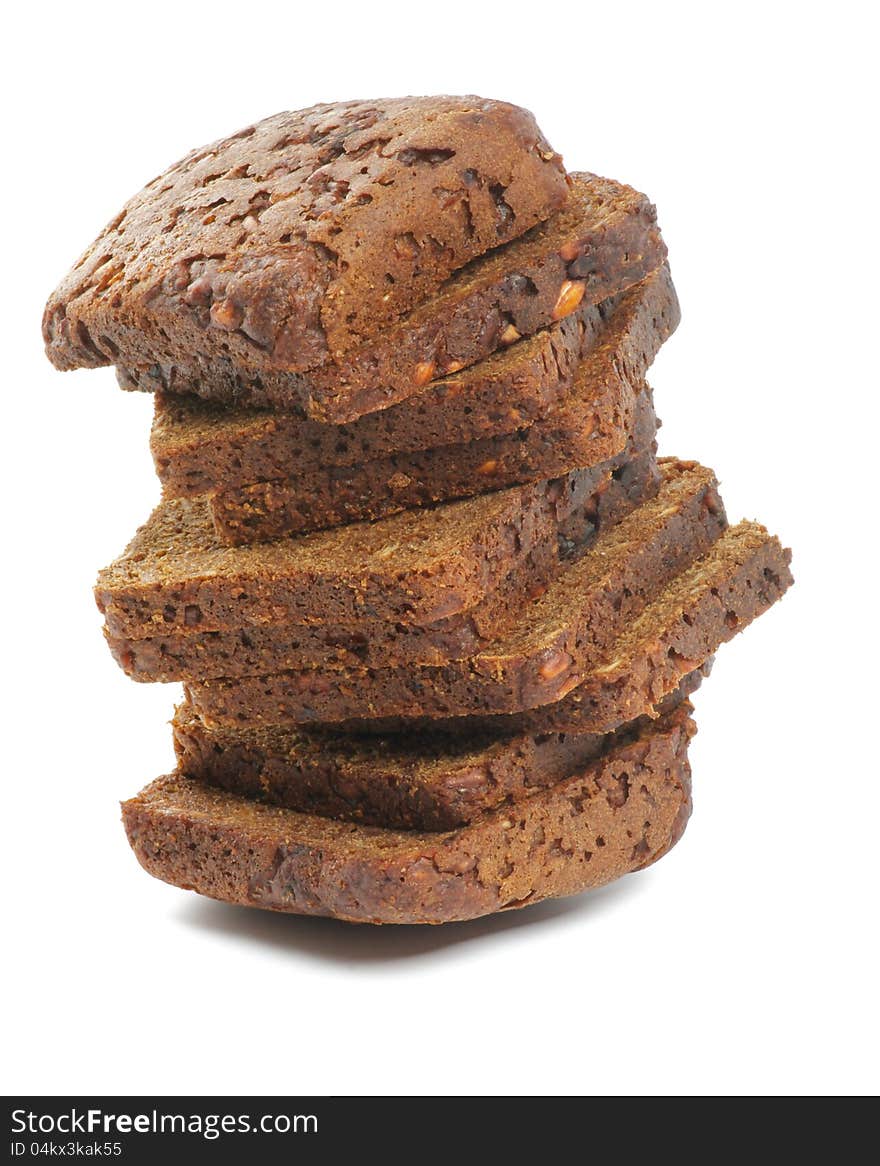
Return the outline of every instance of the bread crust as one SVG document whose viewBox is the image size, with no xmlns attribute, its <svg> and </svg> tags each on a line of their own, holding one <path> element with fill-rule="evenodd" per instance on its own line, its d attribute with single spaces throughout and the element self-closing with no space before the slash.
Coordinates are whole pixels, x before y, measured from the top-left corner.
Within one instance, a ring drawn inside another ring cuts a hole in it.
<svg viewBox="0 0 880 1166">
<path fill-rule="evenodd" d="M 321 105 L 276 115 L 187 155 L 128 202 L 50 298 L 43 322 L 48 355 L 60 369 L 130 361 L 135 368 L 197 352 L 251 369 L 301 371 L 335 361 L 432 294 L 450 275 L 480 255 L 521 235 L 567 203 L 568 189 L 560 157 L 547 144 L 530 113 L 512 105 L 474 97 L 429 97 Z"/>
</svg>

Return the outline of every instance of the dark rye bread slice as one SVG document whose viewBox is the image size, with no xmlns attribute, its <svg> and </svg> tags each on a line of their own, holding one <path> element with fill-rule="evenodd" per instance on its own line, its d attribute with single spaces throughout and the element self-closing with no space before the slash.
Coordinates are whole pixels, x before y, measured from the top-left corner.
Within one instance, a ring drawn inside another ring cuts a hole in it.
<svg viewBox="0 0 880 1166">
<path fill-rule="evenodd" d="M 561 523 L 579 522 L 578 507 L 594 492 L 604 473 L 599 469 L 574 472 L 561 479 L 497 492 L 438 507 L 409 511 L 374 524 L 364 523 L 260 545 L 231 548 L 219 544 L 203 499 L 168 499 L 159 505 L 119 558 L 99 574 L 94 594 L 111 636 L 139 638 L 158 633 L 203 632 L 286 623 L 338 624 L 367 630 L 372 623 L 430 624 L 475 607 L 540 542 L 555 543 Z"/>
<path fill-rule="evenodd" d="M 506 437 L 489 438 L 463 446 L 444 446 L 421 454 L 375 460 L 356 467 L 344 467 L 231 489 L 222 486 L 209 496 L 209 507 L 218 539 L 227 545 L 243 545 L 361 521 L 381 519 L 405 510 L 433 505 L 513 486 L 560 477 L 577 467 L 587 468 L 630 459 L 634 451 L 655 447 L 657 424 L 651 389 L 644 383 L 632 385 L 616 375 L 605 382 L 597 397 L 585 408 L 577 399 L 530 428 Z"/>
<path fill-rule="evenodd" d="M 787 552 L 756 523 L 743 523 L 722 535 L 709 551 L 657 594 L 609 645 L 597 650 L 587 632 L 598 627 L 590 617 L 595 609 L 569 594 L 564 608 L 514 633 L 490 651 L 472 659 L 470 669 L 456 661 L 437 668 L 411 666 L 379 672 L 327 669 L 291 671 L 257 678 L 216 679 L 185 684 L 187 696 L 199 716 L 209 724 L 235 726 L 285 725 L 331 723 L 380 732 L 419 720 L 518 715 L 517 725 L 554 725 L 604 733 L 649 711 L 691 671 L 776 600 L 790 583 Z M 570 697 L 563 710 L 524 719 L 521 714 L 554 706 Z M 553 584 L 535 606 L 561 595 Z"/>
<path fill-rule="evenodd" d="M 231 795 L 176 774 L 157 780 L 122 807 L 124 827 L 136 856 L 147 872 L 167 882 L 231 903 L 300 914 L 330 916 L 355 922 L 392 923 L 438 923 L 468 919 L 590 889 L 651 864 L 668 851 L 682 835 L 692 808 L 687 746 L 694 727 L 686 705 L 629 739 L 625 738 L 579 772 L 514 803 L 483 814 L 468 825 L 444 832 L 397 831 L 313 816 Z"/>
<path fill-rule="evenodd" d="M 448 280 L 438 294 L 336 362 L 300 374 L 263 368 L 257 373 L 229 357 L 183 349 L 169 362 L 158 357 L 148 366 L 119 357 L 122 387 L 192 393 L 219 402 L 305 409 L 310 417 L 326 422 L 345 423 L 413 396 L 434 378 L 448 376 L 491 355 L 518 336 L 528 336 L 575 312 L 582 302 L 597 303 L 639 282 L 663 264 L 667 252 L 657 226 L 655 208 L 644 196 L 626 186 L 588 174 L 574 175 L 567 207 L 514 242 L 488 253 Z"/>
<path fill-rule="evenodd" d="M 552 690 L 586 667 L 615 638 L 615 632 L 679 572 L 707 551 L 727 524 L 713 472 L 695 463 L 666 458 L 660 460 L 660 490 L 612 526 L 606 527 L 583 555 L 563 566 L 531 602 L 523 602 L 497 636 L 470 654 L 453 656 L 430 663 L 383 654 L 375 664 L 308 659 L 303 652 L 286 653 L 290 631 L 282 627 L 276 656 L 269 641 L 260 658 L 277 661 L 277 666 L 250 673 L 247 688 L 254 690 L 254 709 L 259 708 L 261 688 L 281 694 L 286 715 L 293 717 L 299 691 L 303 712 L 295 722 L 340 721 L 354 717 L 417 716 L 409 701 L 423 701 L 425 716 L 443 716 L 445 711 L 458 712 L 458 701 L 475 701 L 482 686 L 511 688 L 511 700 L 529 701 L 528 686 L 538 688 L 538 704 L 552 699 Z M 193 656 L 191 673 L 180 678 L 191 682 L 198 708 L 212 708 L 214 697 L 202 689 L 228 690 L 228 701 L 243 704 L 236 681 L 249 674 L 224 672 L 225 660 L 212 663 L 210 643 L 202 656 Z M 407 711 L 392 706 L 398 702 L 407 703 Z"/>
<path fill-rule="evenodd" d="M 584 362 L 568 396 L 542 420 L 512 434 L 483 438 L 464 445 L 445 445 L 421 452 L 370 459 L 358 465 L 299 471 L 283 479 L 231 487 L 220 481 L 210 496 L 211 514 L 218 537 L 227 545 L 239 545 L 357 521 L 378 519 L 408 509 L 562 475 L 574 468 L 593 466 L 620 454 L 630 444 L 641 450 L 653 442 L 657 425 L 650 388 L 641 380 L 631 381 L 611 348 L 606 351 L 597 376 L 593 377 L 593 361 Z"/>
<path fill-rule="evenodd" d="M 733 638 L 780 599 L 793 581 L 790 569 L 791 552 L 757 523 L 743 522 L 725 532 L 709 553 L 670 585 L 621 636 L 602 664 L 557 702 L 510 714 L 439 718 L 394 718 L 348 721 L 333 728 L 358 735 L 398 732 L 420 733 L 424 728 L 453 735 L 480 730 L 538 732 L 609 732 L 654 710 L 695 669 L 707 675 L 718 647 Z"/>
<path fill-rule="evenodd" d="M 326 104 L 274 116 L 191 153 L 146 186 L 106 228 L 53 295 L 46 309 L 45 332 L 49 356 L 59 368 L 175 360 L 194 351 L 250 368 L 303 370 L 335 360 L 432 294 L 455 271 L 483 253 L 518 236 L 566 204 L 568 191 L 561 158 L 548 146 L 530 113 L 509 104 L 475 97 L 445 96 Z"/>
<path fill-rule="evenodd" d="M 464 715 L 484 711 L 505 712 L 558 699 L 557 690 L 589 669 L 627 621 L 632 619 L 670 579 L 707 551 L 727 524 L 713 472 L 693 463 L 663 460 L 658 493 L 598 536 L 586 554 L 563 568 L 533 601 L 522 603 L 511 625 L 474 654 L 423 665 L 416 660 L 387 660 L 376 666 L 310 660 L 293 652 L 291 666 L 232 676 L 223 670 L 223 661 L 212 664 L 209 644 L 203 656 L 192 657 L 193 670 L 186 677 L 195 707 L 209 719 L 228 724 L 238 715 L 242 724 L 331 722 L 367 717 Z"/>
<path fill-rule="evenodd" d="M 495 732 L 488 728 L 457 735 L 429 731 L 369 738 L 319 730 L 302 731 L 273 728 L 237 730 L 207 726 L 186 703 L 177 708 L 172 724 L 179 771 L 189 777 L 235 794 L 303 812 L 379 826 L 433 831 L 452 829 L 472 821 L 481 814 L 558 782 L 605 752 L 618 740 L 616 734 Z M 699 671 L 688 676 L 657 713 L 669 712 L 697 689 L 703 677 Z M 645 726 L 647 717 L 631 728 L 635 731 Z"/>
<path fill-rule="evenodd" d="M 193 677 L 256 675 L 311 663 L 380 666 L 404 662 L 436 664 L 473 655 L 504 634 L 519 620 L 524 605 L 542 592 L 559 569 L 589 546 L 597 531 L 607 528 L 656 493 L 660 479 L 654 452 L 649 452 L 617 469 L 605 468 L 593 492 L 558 529 L 559 538 L 541 541 L 474 607 L 427 625 L 373 622 L 356 624 L 320 623 L 281 623 L 204 632 L 197 628 L 137 638 L 104 632 L 111 652 L 124 671 L 136 680 L 167 682 Z"/>
<path fill-rule="evenodd" d="M 456 446 L 501 434 L 509 434 L 540 421 L 568 397 L 576 373 L 585 388 L 580 398 L 600 398 L 606 379 L 621 377 L 633 385 L 641 381 L 663 341 L 675 330 L 681 314 L 668 268 L 664 266 L 624 293 L 596 304 L 582 303 L 575 312 L 559 322 L 513 344 L 456 375 L 433 382 L 403 402 L 341 426 L 309 420 L 294 413 L 224 407 L 183 394 L 157 394 L 150 449 L 166 497 L 190 496 L 298 475 L 308 476 L 334 467 L 357 466 L 370 461 L 449 445 Z"/>
</svg>

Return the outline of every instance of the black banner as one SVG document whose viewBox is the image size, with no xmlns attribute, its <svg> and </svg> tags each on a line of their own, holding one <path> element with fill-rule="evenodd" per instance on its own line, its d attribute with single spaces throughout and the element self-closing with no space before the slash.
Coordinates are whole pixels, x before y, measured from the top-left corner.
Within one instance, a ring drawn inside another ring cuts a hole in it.
<svg viewBox="0 0 880 1166">
<path fill-rule="evenodd" d="M 262 1163 L 341 1161 L 341 1155 L 381 1154 L 383 1161 L 431 1159 L 442 1150 L 453 1153 L 455 1162 L 468 1158 L 475 1145 L 473 1136 L 491 1135 L 494 1148 L 512 1145 L 521 1150 L 530 1139 L 521 1099 L 342 1097 L 34 1097 L 6 1098 L 5 1160 L 22 1163 L 105 1161 L 134 1165 L 181 1161 L 190 1164 L 229 1162 Z M 582 1135 L 585 1101 L 553 1099 L 541 1104 L 557 1111 L 551 1118 L 554 1138 Z M 539 1119 L 546 1140 L 546 1112 Z"/>
</svg>

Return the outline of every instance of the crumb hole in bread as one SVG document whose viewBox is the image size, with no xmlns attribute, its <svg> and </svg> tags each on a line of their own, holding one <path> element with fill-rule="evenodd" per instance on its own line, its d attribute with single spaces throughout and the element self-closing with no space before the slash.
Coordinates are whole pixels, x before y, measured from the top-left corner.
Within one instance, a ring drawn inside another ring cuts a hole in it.
<svg viewBox="0 0 880 1166">
<path fill-rule="evenodd" d="M 507 233 L 510 224 L 515 218 L 514 211 L 504 198 L 507 188 L 500 183 L 490 184 L 489 190 L 497 209 L 499 221 L 495 228 L 498 235 L 503 235 Z"/>
<path fill-rule="evenodd" d="M 455 151 L 451 149 L 435 148 L 424 148 L 408 147 L 398 152 L 397 159 L 402 165 L 409 167 L 420 165 L 436 166 L 450 159 L 455 156 Z"/>
</svg>

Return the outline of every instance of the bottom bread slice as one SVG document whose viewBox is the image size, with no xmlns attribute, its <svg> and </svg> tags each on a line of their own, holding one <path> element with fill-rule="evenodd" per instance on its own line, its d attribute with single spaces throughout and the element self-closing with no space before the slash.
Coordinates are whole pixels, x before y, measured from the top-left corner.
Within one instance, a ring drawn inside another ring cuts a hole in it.
<svg viewBox="0 0 880 1166">
<path fill-rule="evenodd" d="M 225 902 L 299 914 L 329 916 L 354 922 L 435 924 L 469 919 L 591 889 L 649 865 L 666 853 L 681 837 L 692 809 L 687 744 L 696 730 L 687 703 L 634 733 L 624 733 L 602 756 L 557 784 L 485 814 L 464 827 L 437 833 L 398 831 L 323 818 L 240 798 L 176 774 L 160 778 L 122 806 L 125 829 L 138 860 L 149 873 L 169 883 Z"/>
</svg>

